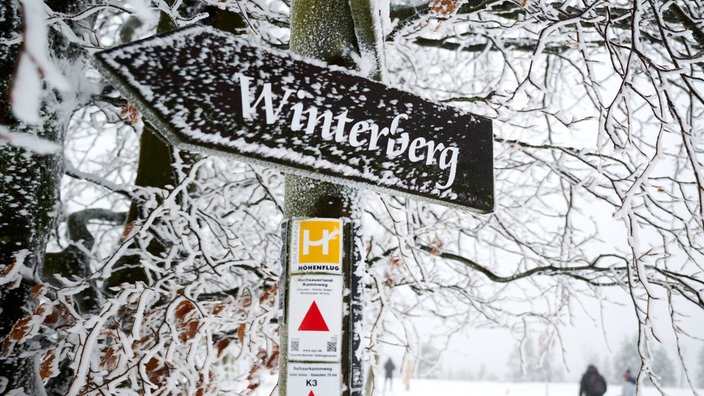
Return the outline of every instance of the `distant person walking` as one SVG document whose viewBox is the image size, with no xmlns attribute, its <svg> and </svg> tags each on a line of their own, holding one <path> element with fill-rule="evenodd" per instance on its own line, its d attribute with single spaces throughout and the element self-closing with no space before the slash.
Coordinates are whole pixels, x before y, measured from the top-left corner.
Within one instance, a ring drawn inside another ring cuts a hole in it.
<svg viewBox="0 0 704 396">
<path fill-rule="evenodd" d="M 584 374 L 581 379 L 580 384 L 579 396 L 601 396 L 605 394 L 607 389 L 606 381 L 594 365 L 589 365 L 586 372 Z"/>
<path fill-rule="evenodd" d="M 385 390 L 388 384 L 389 391 L 390 390 L 392 390 L 393 373 L 396 367 L 391 358 L 388 358 L 384 365 L 385 374 L 385 378 L 384 389 Z"/>
<path fill-rule="evenodd" d="M 621 396 L 636 396 L 636 379 L 632 375 L 630 370 L 626 370 L 623 377 L 625 382 L 623 384 Z"/>
</svg>

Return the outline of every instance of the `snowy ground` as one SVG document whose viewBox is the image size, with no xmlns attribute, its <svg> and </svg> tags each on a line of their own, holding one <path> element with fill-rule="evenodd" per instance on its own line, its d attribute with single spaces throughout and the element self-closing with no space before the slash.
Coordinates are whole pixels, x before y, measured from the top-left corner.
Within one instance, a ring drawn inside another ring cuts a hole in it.
<svg viewBox="0 0 704 396">
<path fill-rule="evenodd" d="M 577 396 L 579 389 L 579 385 L 575 383 L 513 383 L 491 382 L 472 382 L 445 380 L 415 379 L 411 381 L 410 390 L 405 390 L 401 381 L 395 378 L 392 390 L 375 392 L 374 396 Z M 704 396 L 704 389 L 698 389 L 696 393 L 689 389 L 683 388 L 665 388 L 665 395 L 670 396 Z M 609 384 L 606 396 L 621 396 L 621 384 Z M 659 396 L 660 394 L 655 388 L 646 387 L 639 392 L 639 396 Z M 270 396 L 273 382 L 255 392 L 255 396 Z M 309 390 L 303 391 L 303 396 L 309 395 Z M 313 393 L 317 396 L 330 396 L 321 394 L 320 395 Z"/>
<path fill-rule="evenodd" d="M 379 394 L 386 396 L 578 396 L 579 384 L 567 383 L 555 383 L 551 384 L 537 383 L 509 383 L 487 382 L 469 382 L 442 380 L 432 380 L 416 379 L 411 382 L 409 391 L 404 390 L 400 381 L 395 381 L 393 391 L 387 391 Z M 671 396 L 691 396 L 698 395 L 689 389 L 666 388 L 666 395 Z M 605 396 L 621 396 L 621 384 L 610 384 Z M 647 396 L 661 395 L 656 389 L 647 387 L 638 395 Z M 698 394 L 704 396 L 704 390 L 699 389 Z"/>
</svg>

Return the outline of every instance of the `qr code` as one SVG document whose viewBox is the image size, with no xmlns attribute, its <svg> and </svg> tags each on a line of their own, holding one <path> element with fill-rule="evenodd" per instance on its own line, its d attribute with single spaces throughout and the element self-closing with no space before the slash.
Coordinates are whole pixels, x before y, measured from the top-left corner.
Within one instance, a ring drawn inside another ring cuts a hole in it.
<svg viewBox="0 0 704 396">
<path fill-rule="evenodd" d="M 299 349 L 299 340 L 292 340 L 291 343 L 291 350 L 294 351 L 298 351 Z"/>
<path fill-rule="evenodd" d="M 337 344 L 334 340 L 333 342 L 327 342 L 327 352 L 336 352 L 337 350 Z"/>
</svg>

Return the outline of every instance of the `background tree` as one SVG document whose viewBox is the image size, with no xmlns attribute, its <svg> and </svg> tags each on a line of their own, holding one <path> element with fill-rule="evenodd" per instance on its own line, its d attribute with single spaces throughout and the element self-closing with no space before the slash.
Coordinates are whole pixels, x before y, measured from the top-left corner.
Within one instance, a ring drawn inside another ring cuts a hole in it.
<svg viewBox="0 0 704 396">
<path fill-rule="evenodd" d="M 636 337 L 627 338 L 622 342 L 613 362 L 613 371 L 612 380 L 618 383 L 623 382 L 623 375 L 626 370 L 630 370 L 636 377 L 641 370 L 642 361 L 637 348 L 638 342 Z M 654 346 L 653 354 L 652 369 L 658 376 L 658 382 L 664 386 L 674 386 L 679 384 L 678 378 L 681 370 L 677 370 L 678 366 L 673 361 L 664 347 L 660 346 Z M 645 378 L 645 383 L 652 383 L 649 378 Z"/>
<path fill-rule="evenodd" d="M 654 350 L 653 371 L 658 375 L 660 383 L 665 386 L 674 386 L 678 385 L 678 370 L 676 371 L 677 366 L 670 357 L 666 350 L 662 347 L 659 347 Z"/>
<path fill-rule="evenodd" d="M 5 105 L 2 134 L 3 175 L 2 188 L 2 278 L 3 342 L 2 371 L 9 381 L 0 381 L 0 393 L 20 389 L 29 394 L 40 394 L 42 386 L 50 394 L 76 394 L 87 391 L 111 392 L 126 385 L 145 391 L 156 386 L 174 394 L 203 392 L 211 389 L 214 375 L 208 359 L 222 369 L 226 356 L 246 356 L 252 373 L 242 378 L 244 388 L 258 386 L 257 371 L 275 369 L 277 352 L 271 331 L 276 278 L 258 261 L 279 247 L 277 226 L 262 233 L 255 224 L 236 226 L 244 218 L 229 215 L 233 207 L 247 207 L 249 219 L 263 206 L 268 214 L 280 206 L 261 183 L 238 189 L 242 178 L 277 184 L 277 180 L 240 165 L 231 167 L 216 189 L 229 188 L 254 200 L 243 205 L 241 198 L 227 196 L 222 206 L 211 189 L 196 188 L 191 179 L 206 166 L 171 150 L 144 132 L 141 146 L 150 158 L 149 166 L 136 170 L 135 131 L 142 131 L 138 113 L 108 87 L 99 90 L 88 63 L 92 50 L 154 31 L 158 14 L 139 7 L 131 13 L 117 4 L 98 6 L 81 2 L 53 4 L 31 1 L 2 4 L 3 23 L 11 24 L 3 32 L 2 50 L 19 58 L 3 57 L 7 71 L 17 67 L 15 73 L 3 73 L 7 90 L 2 99 L 13 98 L 12 106 Z M 180 25 L 219 14 L 213 9 L 206 15 L 202 5 L 180 3 L 173 8 L 164 8 L 162 21 Z M 129 219 L 129 226 L 122 236 L 113 226 L 124 224 L 128 207 L 139 208 Z M 226 326 L 203 324 L 203 313 L 215 314 Z M 206 214 L 209 204 L 224 208 L 216 220 Z M 56 93 L 49 85 L 42 91 L 38 74 L 64 91 Z M 209 358 L 187 356 L 197 343 Z M 230 251 L 236 245 L 258 246 L 257 251 Z M 63 198 L 59 200 L 59 182 L 66 166 Z M 184 359 L 186 370 L 175 369 L 173 360 Z M 97 366 L 111 373 L 107 377 L 88 368 Z M 176 218 L 160 218 L 166 212 L 178 213 Z M 64 160 L 62 144 L 73 154 Z M 54 219 L 62 213 L 63 222 L 57 226 Z M 268 328 L 264 331 L 250 330 L 247 326 Z M 246 242 L 248 231 L 258 236 Z M 196 300 L 203 294 L 206 307 Z M 206 238 L 214 249 L 203 247 Z M 170 380 L 175 389 L 163 387 Z M 217 269 L 227 263 L 226 272 Z M 274 247 L 265 239 L 273 237 Z"/>
<path fill-rule="evenodd" d="M 637 348 L 637 339 L 634 337 L 626 337 L 620 343 L 614 356 L 612 372 L 613 374 L 609 379 L 615 383 L 619 383 L 623 382 L 623 375 L 626 370 L 631 370 L 634 376 L 636 376 L 641 365 L 641 360 Z"/>
<path fill-rule="evenodd" d="M 440 357 L 443 351 L 431 343 L 424 343 L 421 347 L 416 372 L 419 378 L 441 378 L 442 374 L 440 366 Z"/>
<path fill-rule="evenodd" d="M 522 341 L 510 356 L 507 365 L 509 368 L 509 380 L 517 382 L 559 382 L 564 379 L 564 369 L 560 361 L 560 357 L 552 347 L 553 342 L 545 342 L 545 337 L 539 337 L 537 342 L 533 337 L 523 339 Z"/>
<path fill-rule="evenodd" d="M 676 342 L 686 341 L 694 322 L 685 323 L 686 311 L 702 309 L 701 288 L 702 221 L 700 151 L 693 138 L 702 110 L 701 29 L 694 21 L 700 20 L 699 2 L 540 2 L 526 1 L 431 2 L 429 7 L 402 7 L 397 15 L 408 15 L 393 28 L 394 43 L 386 43 L 391 80 L 412 90 L 424 87 L 427 95 L 496 119 L 496 211 L 490 216 L 472 217 L 406 200 L 383 203 L 370 217 L 381 218 L 391 212 L 394 233 L 404 238 L 372 241 L 372 253 L 381 254 L 398 242 L 392 261 L 400 261 L 408 271 L 394 279 L 397 284 L 429 292 L 418 294 L 418 301 L 438 300 L 463 301 L 472 309 L 461 310 L 456 323 L 502 325 L 515 329 L 566 325 L 570 315 L 582 310 L 577 299 L 628 300 L 639 327 L 638 352 L 644 361 L 653 363 L 651 344 L 657 344 L 653 317 L 670 318 L 672 333 L 683 335 Z M 605 291 L 605 286 L 624 291 L 619 298 Z"/>
<path fill-rule="evenodd" d="M 68 276 L 72 272 L 81 272 L 80 261 L 70 265 L 48 268 L 44 255 L 51 233 L 60 214 L 59 184 L 64 170 L 62 146 L 71 110 L 62 107 L 67 103 L 81 105 L 83 98 L 75 96 L 68 81 L 50 59 L 55 53 L 61 53 L 65 64 L 74 64 L 80 56 L 80 48 L 45 27 L 44 3 L 33 1 L 9 1 L 0 5 L 0 39 L 2 43 L 0 50 L 0 140 L 15 143 L 0 145 L 0 202 L 2 206 L 0 225 L 0 263 L 3 267 L 0 294 L 0 338 L 6 339 L 0 361 L 0 370 L 6 375 L 8 388 L 20 387 L 33 394 L 39 384 L 34 373 L 36 349 L 32 347 L 19 353 L 11 353 L 14 343 L 26 339 L 29 326 L 24 316 L 38 307 L 32 296 L 37 293 L 38 280 L 28 275 L 46 272 L 50 275 Z M 70 4 L 49 1 L 46 5 L 60 12 L 72 13 L 81 6 L 80 2 Z M 43 90 L 41 76 L 47 86 Z"/>
</svg>

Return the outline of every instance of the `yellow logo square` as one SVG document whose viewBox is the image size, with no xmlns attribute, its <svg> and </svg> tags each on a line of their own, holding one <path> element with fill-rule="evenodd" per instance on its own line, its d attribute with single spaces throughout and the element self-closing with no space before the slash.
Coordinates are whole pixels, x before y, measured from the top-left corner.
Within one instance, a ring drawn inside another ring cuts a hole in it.
<svg viewBox="0 0 704 396">
<path fill-rule="evenodd" d="M 340 264 L 341 258 L 341 247 L 342 233 L 340 221 L 326 220 L 305 220 L 300 222 L 299 228 L 298 259 L 299 264 L 323 263 L 326 264 Z"/>
</svg>

